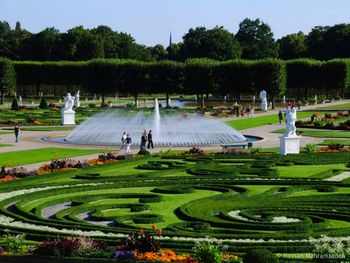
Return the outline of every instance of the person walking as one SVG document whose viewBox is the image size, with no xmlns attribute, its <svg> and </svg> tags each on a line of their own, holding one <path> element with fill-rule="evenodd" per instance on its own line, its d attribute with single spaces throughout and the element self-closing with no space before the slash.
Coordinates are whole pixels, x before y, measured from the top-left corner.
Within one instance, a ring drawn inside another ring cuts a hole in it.
<svg viewBox="0 0 350 263">
<path fill-rule="evenodd" d="M 140 150 L 145 150 L 146 148 L 147 137 L 147 133 L 145 132 L 143 132 L 141 136 L 141 139 Z"/>
<path fill-rule="evenodd" d="M 297 103 L 298 110 L 302 109 L 301 108 L 301 101 L 299 99 Z"/>
<path fill-rule="evenodd" d="M 16 141 L 15 140 L 16 144 L 19 140 L 20 128 L 18 123 L 17 123 L 14 128 L 14 130 Z"/>
<path fill-rule="evenodd" d="M 126 135 L 125 146 L 125 152 L 127 153 L 131 153 L 130 146 L 132 142 L 132 140 L 130 136 L 129 135 L 129 134 Z"/>
<path fill-rule="evenodd" d="M 281 109 L 278 114 L 279 122 L 279 124 L 282 124 L 283 119 L 283 115 Z"/>
<path fill-rule="evenodd" d="M 151 146 L 152 150 L 154 148 L 152 135 L 152 131 L 150 130 L 147 137 L 148 141 L 147 147 L 149 150 Z"/>
<path fill-rule="evenodd" d="M 122 142 L 121 149 L 124 149 L 125 148 L 126 140 L 126 136 L 127 138 L 126 132 L 124 132 L 121 138 L 121 144 Z"/>
</svg>

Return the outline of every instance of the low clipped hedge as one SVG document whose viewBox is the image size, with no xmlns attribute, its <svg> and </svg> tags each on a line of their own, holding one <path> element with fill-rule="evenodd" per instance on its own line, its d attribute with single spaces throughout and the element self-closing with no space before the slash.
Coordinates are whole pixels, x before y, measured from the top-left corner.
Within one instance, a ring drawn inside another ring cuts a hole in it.
<svg viewBox="0 0 350 263">
<path fill-rule="evenodd" d="M 135 224 L 150 224 L 159 223 L 164 221 L 163 216 L 155 214 L 143 214 L 141 215 L 134 215 L 132 219 Z"/>
<path fill-rule="evenodd" d="M 156 193 L 173 194 L 185 194 L 192 193 L 196 190 L 193 187 L 189 186 L 184 186 L 178 185 L 180 186 L 166 186 L 154 188 L 152 191 Z"/>
</svg>

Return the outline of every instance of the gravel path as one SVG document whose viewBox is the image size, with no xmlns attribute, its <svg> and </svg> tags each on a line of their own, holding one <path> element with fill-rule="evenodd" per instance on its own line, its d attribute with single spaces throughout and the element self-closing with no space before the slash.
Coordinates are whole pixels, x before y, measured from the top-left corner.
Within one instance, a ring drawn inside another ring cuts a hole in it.
<svg viewBox="0 0 350 263">
<path fill-rule="evenodd" d="M 64 202 L 66 203 L 57 204 L 50 206 L 47 207 L 43 209 L 42 208 L 41 215 L 44 218 L 50 219 L 54 218 L 54 215 L 60 211 L 71 207 L 72 203 L 73 202 Z"/>
<path fill-rule="evenodd" d="M 107 226 L 111 227 L 115 226 L 115 222 L 113 221 L 97 221 L 91 220 L 91 213 L 93 212 L 89 211 L 91 212 L 84 212 L 77 215 L 76 217 L 79 219 L 92 224 L 94 225 L 101 226 Z"/>
</svg>

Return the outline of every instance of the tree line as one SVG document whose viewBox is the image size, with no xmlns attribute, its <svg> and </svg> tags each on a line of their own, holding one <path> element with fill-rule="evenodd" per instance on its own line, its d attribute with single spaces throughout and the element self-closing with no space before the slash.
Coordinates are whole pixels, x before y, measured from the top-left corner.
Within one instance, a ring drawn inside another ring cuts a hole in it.
<svg viewBox="0 0 350 263">
<path fill-rule="evenodd" d="M 169 61 L 147 62 L 132 60 L 96 59 L 87 61 L 71 62 L 66 61 L 52 62 L 24 61 L 14 61 L 7 59 L 0 59 L 0 88 L 1 94 L 10 94 L 16 90 L 22 95 L 29 95 L 38 94 L 45 87 L 49 87 L 51 92 L 56 96 L 60 96 L 76 87 L 80 89 L 85 95 L 98 94 L 102 96 L 113 95 L 117 92 L 121 94 L 131 94 L 137 99 L 140 94 L 164 93 L 168 98 L 170 94 L 189 94 L 201 97 L 210 94 L 223 97 L 228 96 L 239 101 L 242 95 L 257 95 L 263 89 L 267 91 L 269 100 L 273 102 L 285 95 L 293 98 L 306 100 L 315 95 L 344 96 L 349 94 L 350 76 L 350 59 L 338 59 L 326 61 L 320 61 L 308 59 L 298 59 L 285 61 L 278 59 L 218 61 L 204 58 L 199 59 L 191 59 L 184 62 Z"/>
<path fill-rule="evenodd" d="M 158 61 L 167 60 L 184 61 L 195 58 L 205 58 L 223 61 L 234 59 L 253 59 L 276 58 L 284 59 L 311 58 L 322 60 L 327 60 L 335 58 L 350 58 L 350 24 L 339 24 L 332 26 L 315 26 L 308 35 L 301 32 L 284 36 L 276 41 L 270 26 L 259 19 L 246 19 L 242 21 L 237 32 L 233 33 L 222 27 L 217 26 L 210 29 L 203 27 L 191 28 L 183 37 L 182 43 L 171 43 L 166 47 L 160 44 L 150 47 L 136 43 L 134 38 L 130 34 L 114 31 L 107 26 L 101 26 L 91 29 L 87 29 L 81 26 L 74 27 L 66 32 L 61 32 L 53 27 L 47 28 L 38 33 L 32 33 L 22 28 L 18 21 L 14 29 L 5 21 L 0 22 L 0 56 L 15 60 L 57 61 L 62 60 L 69 60 L 78 61 L 98 58 L 131 59 L 146 61 Z"/>
</svg>

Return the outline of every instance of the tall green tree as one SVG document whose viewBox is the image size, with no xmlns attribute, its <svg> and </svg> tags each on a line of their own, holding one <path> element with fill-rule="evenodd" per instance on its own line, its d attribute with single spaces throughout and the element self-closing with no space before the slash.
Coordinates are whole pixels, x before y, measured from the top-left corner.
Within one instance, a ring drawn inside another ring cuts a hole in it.
<svg viewBox="0 0 350 263">
<path fill-rule="evenodd" d="M 323 27 L 314 27 L 307 37 L 307 55 L 314 58 L 322 60 L 328 60 L 334 58 L 346 58 L 350 57 L 350 24 L 336 24 L 338 25 Z"/>
<path fill-rule="evenodd" d="M 239 25 L 239 29 L 236 35 L 235 35 L 242 48 L 242 58 L 247 59 L 255 59 L 270 58 L 274 58 L 278 56 L 278 45 L 275 41 L 270 26 L 259 19 L 253 20 L 246 18 Z"/>
<path fill-rule="evenodd" d="M 81 26 L 70 29 L 66 33 L 62 34 L 60 46 L 61 48 L 61 58 L 68 60 L 86 60 L 96 58 L 104 58 L 104 53 L 103 42 L 101 36 L 93 34 L 90 30 L 86 29 Z"/>
<path fill-rule="evenodd" d="M 10 60 L 6 59 L 1 59 L 0 62 L 0 104 L 4 104 L 4 95 L 6 92 L 10 92 L 15 90 L 16 88 L 16 78 L 15 71 L 13 65 L 13 64 Z"/>
<path fill-rule="evenodd" d="M 231 59 L 240 58 L 241 53 L 241 49 L 239 44 L 235 38 L 233 34 L 232 34 L 222 27 L 216 27 L 208 30 L 204 27 L 198 27 L 194 29 L 191 28 L 188 33 L 185 34 L 183 38 L 183 43 L 182 47 L 185 58 L 206 58 L 218 60 L 222 60 L 220 61 Z"/>
<path fill-rule="evenodd" d="M 33 60 L 50 61 L 59 59 L 58 49 L 58 45 L 60 40 L 60 33 L 58 29 L 52 28 L 48 28 L 38 33 L 33 35 L 22 42 L 21 51 L 21 58 L 27 60 Z"/>
<path fill-rule="evenodd" d="M 301 32 L 299 32 L 295 34 L 290 34 L 285 36 L 278 40 L 279 48 L 279 58 L 284 59 L 291 59 L 300 58 L 304 56 L 305 56 L 306 48 L 306 37 L 304 33 L 300 31 Z"/>
<path fill-rule="evenodd" d="M 152 58 L 156 60 L 157 61 L 165 60 L 168 56 L 168 52 L 167 51 L 162 44 L 158 44 L 153 47 L 150 47 L 149 49 L 151 53 Z"/>
</svg>

